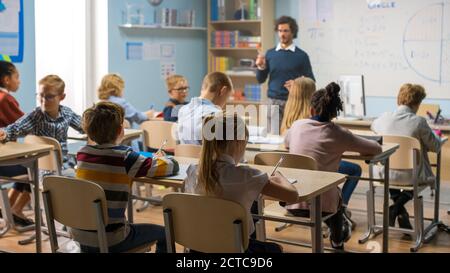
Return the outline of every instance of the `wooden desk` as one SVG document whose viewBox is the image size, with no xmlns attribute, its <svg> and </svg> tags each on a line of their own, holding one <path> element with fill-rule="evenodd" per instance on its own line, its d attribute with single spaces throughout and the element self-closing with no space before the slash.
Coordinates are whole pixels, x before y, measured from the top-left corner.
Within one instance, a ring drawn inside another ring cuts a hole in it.
<svg viewBox="0 0 450 273">
<path fill-rule="evenodd" d="M 388 239 L 389 233 L 389 157 L 393 154 L 398 150 L 399 146 L 398 144 L 388 143 L 384 143 L 382 146 L 382 153 L 375 155 L 371 156 L 361 155 L 357 153 L 349 152 L 344 154 L 342 159 L 356 160 L 361 161 L 365 161 L 368 165 L 373 164 L 382 163 L 385 167 L 384 179 L 374 179 L 371 177 L 367 178 L 361 177 L 357 178 L 360 180 L 373 181 L 378 181 L 383 182 L 384 186 L 383 205 L 383 253 L 388 253 L 389 249 L 388 248 L 389 243 Z M 368 231 L 358 242 L 363 243 L 367 242 L 371 235 L 375 231 L 370 227 Z"/>
<path fill-rule="evenodd" d="M 385 143 L 382 146 L 382 151 L 379 155 L 369 156 L 361 155 L 358 153 L 349 152 L 345 153 L 342 158 L 351 160 L 364 161 L 369 164 L 374 164 L 380 162 L 385 165 L 385 175 L 382 181 L 384 184 L 384 194 L 383 217 L 383 252 L 386 253 L 388 252 L 388 244 L 389 222 L 389 159 L 392 154 L 399 148 L 399 144 Z M 272 145 L 270 146 L 258 144 L 247 145 L 247 149 L 250 151 L 259 151 L 263 152 L 265 151 L 278 152 L 289 152 L 284 145 Z M 365 234 L 363 238 L 359 241 L 362 243 L 366 242 L 374 230 L 369 230 L 368 234 Z M 362 177 L 358 179 L 364 180 L 375 181 L 371 178 L 366 178 Z M 266 149 L 269 148 L 270 150 Z"/>
<path fill-rule="evenodd" d="M 447 143 L 449 139 L 448 137 L 443 137 L 441 140 L 442 146 L 441 151 L 438 152 L 436 157 L 437 162 L 436 167 L 436 179 L 435 198 L 434 215 L 432 223 L 424 230 L 424 235 L 423 242 L 428 243 L 436 236 L 437 232 L 441 227 L 449 228 L 443 224 L 440 220 L 439 216 L 440 202 L 441 177 L 441 164 L 442 152 Z M 448 212 L 450 213 L 450 209 Z"/>
<path fill-rule="evenodd" d="M 354 120 L 356 121 L 348 120 L 336 120 L 333 122 L 351 130 L 364 131 L 371 131 L 371 126 L 374 120 Z M 450 166 L 450 145 L 444 145 L 441 153 L 442 159 L 441 157 L 441 162 L 443 166 Z M 444 137 L 450 137 L 450 124 L 438 125 L 432 124 L 429 126 L 433 129 L 440 130 L 443 132 Z M 441 176 L 444 181 L 450 181 L 450 168 L 442 168 Z M 437 161 L 437 157 L 433 159 Z M 366 168 L 364 171 L 368 171 Z"/>
<path fill-rule="evenodd" d="M 21 165 L 29 169 L 31 174 L 31 180 L 20 180 L 8 178 L 0 178 L 0 180 L 11 181 L 32 184 L 34 188 L 34 202 L 36 239 L 36 252 L 39 253 L 42 251 L 41 238 L 41 224 L 40 205 L 39 178 L 38 159 L 49 154 L 53 149 L 54 147 L 50 145 L 30 144 L 11 142 L 4 144 L 0 144 L 0 166 L 8 166 Z"/>
<path fill-rule="evenodd" d="M 340 184 L 345 182 L 346 178 L 344 174 L 305 170 L 282 168 L 278 168 L 286 177 L 296 179 L 300 182 L 293 185 L 297 188 L 300 201 L 307 201 L 312 200 L 311 213 L 312 242 L 313 246 L 313 252 L 323 252 L 323 240 L 321 227 L 322 223 L 321 202 L 321 195 Z M 180 189 L 184 188 L 184 181 L 175 181 L 168 178 L 139 178 L 134 181 L 139 182 L 153 184 L 179 188 Z M 181 164 L 198 164 L 198 159 L 174 157 Z M 270 173 L 273 171 L 273 167 L 269 166 L 248 165 L 251 167 L 259 170 L 265 173 Z M 265 230 L 263 234 L 258 235 L 263 241 L 265 238 Z M 262 211 L 260 211 L 258 216 L 262 218 Z M 261 229 L 265 229 L 263 224 Z M 131 198 L 129 203 L 132 203 Z"/>
<path fill-rule="evenodd" d="M 125 129 L 124 132 L 125 132 L 124 137 L 127 141 L 129 141 L 140 138 L 143 134 L 143 131 L 138 129 Z M 88 139 L 87 135 L 85 134 L 71 133 L 68 135 L 68 139 L 72 140 L 87 141 Z"/>
</svg>

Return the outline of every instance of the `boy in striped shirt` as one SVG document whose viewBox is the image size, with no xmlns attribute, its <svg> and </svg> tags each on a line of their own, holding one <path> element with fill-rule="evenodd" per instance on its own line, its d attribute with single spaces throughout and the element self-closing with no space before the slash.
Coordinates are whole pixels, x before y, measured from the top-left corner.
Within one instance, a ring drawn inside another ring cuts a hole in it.
<svg viewBox="0 0 450 273">
<path fill-rule="evenodd" d="M 124 135 L 123 123 L 124 119 L 124 111 L 120 106 L 109 102 L 102 102 L 91 108 L 86 110 L 83 116 L 83 127 L 88 136 L 90 141 L 97 144 L 83 147 L 77 155 L 78 166 L 76 174 L 77 178 L 97 183 L 105 190 L 109 220 L 107 224 L 107 239 L 110 252 L 125 252 L 132 249 L 157 240 L 157 253 L 166 252 L 166 244 L 164 227 L 150 224 L 131 224 L 127 222 L 125 215 L 133 178 L 140 177 L 162 177 L 177 174 L 179 170 L 179 165 L 174 159 L 165 157 L 146 158 L 133 151 L 130 147 L 118 146 Z M 96 232 L 72 229 L 73 238 L 80 243 L 82 252 L 99 252 Z"/>
</svg>

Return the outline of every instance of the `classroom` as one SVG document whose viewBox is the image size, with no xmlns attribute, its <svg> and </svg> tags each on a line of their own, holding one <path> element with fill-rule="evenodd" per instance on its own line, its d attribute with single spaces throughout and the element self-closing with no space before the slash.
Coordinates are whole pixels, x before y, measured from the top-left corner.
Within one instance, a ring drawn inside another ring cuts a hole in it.
<svg viewBox="0 0 450 273">
<path fill-rule="evenodd" d="M 450 253 L 450 95 L 450 0 L 37 0 L 0 0 L 0 253 L 157 253 L 229 253 L 244 253 L 254 255 L 284 253 Z M 213 267 L 207 259 L 189 260 L 188 256 L 180 259 L 180 267 Z M 268 261 L 254 258 L 241 261 L 248 264 Z"/>
</svg>

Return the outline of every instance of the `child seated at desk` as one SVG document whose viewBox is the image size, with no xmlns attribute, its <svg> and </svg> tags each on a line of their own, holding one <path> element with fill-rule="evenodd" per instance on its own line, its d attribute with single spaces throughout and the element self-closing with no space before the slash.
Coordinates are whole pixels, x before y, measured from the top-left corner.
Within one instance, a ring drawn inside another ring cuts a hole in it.
<svg viewBox="0 0 450 273">
<path fill-rule="evenodd" d="M 128 147 L 120 146 L 124 133 L 123 123 L 124 117 L 124 111 L 120 106 L 109 102 L 101 102 L 92 108 L 85 111 L 83 118 L 83 126 L 90 140 L 94 141 L 98 145 L 89 145 L 82 148 L 77 155 L 78 166 L 76 174 L 77 178 L 91 181 L 98 184 L 107 192 L 108 210 L 109 221 L 106 228 L 109 247 L 109 252 L 124 252 L 157 240 L 157 253 L 166 252 L 166 244 L 164 227 L 150 224 L 129 224 L 125 217 L 132 180 L 137 177 L 159 177 L 177 174 L 180 166 L 174 159 L 163 157 L 148 158 L 141 156 Z M 75 240 L 80 243 L 82 252 L 99 252 L 97 241 L 97 236 L 90 231 L 72 229 L 71 232 Z"/>
<path fill-rule="evenodd" d="M 179 112 L 178 133 L 179 141 L 183 144 L 189 144 L 200 145 L 202 140 L 202 130 L 204 117 L 215 113 L 222 112 L 222 110 L 225 106 L 230 96 L 233 94 L 234 90 L 231 79 L 225 74 L 220 72 L 214 72 L 207 75 L 204 79 L 200 97 L 192 99 L 190 103 L 182 107 Z"/>
<path fill-rule="evenodd" d="M 296 79 L 291 86 L 288 99 L 286 105 L 284 117 L 282 123 L 281 134 L 285 135 L 295 122 L 299 120 L 311 118 L 311 99 L 316 89 L 315 83 L 312 79 L 304 77 Z M 352 229 L 356 229 L 356 223 L 351 218 L 351 214 L 347 207 L 348 207 L 351 197 L 358 184 L 358 180 L 350 177 L 344 184 L 342 188 L 344 216 L 352 223 Z M 338 172 L 353 177 L 360 177 L 362 172 L 361 167 L 357 164 L 346 161 L 340 161 Z"/>
<path fill-rule="evenodd" d="M 0 61 L 0 128 L 5 127 L 13 123 L 25 114 L 20 109 L 18 101 L 10 94 L 18 91 L 20 85 L 19 72 L 13 63 L 4 61 Z M 24 195 L 20 192 L 14 189 L 9 192 L 9 199 L 15 224 L 21 226 L 26 226 L 34 223 L 25 218 L 22 214 L 22 209 L 30 200 L 29 195 Z M 0 176 L 7 177 L 14 177 L 28 174 L 26 167 L 18 165 L 16 166 L 10 166 L 0 167 Z M 0 218 L 2 214 L 0 210 Z"/>
<path fill-rule="evenodd" d="M 163 111 L 163 116 L 165 121 L 174 122 L 178 122 L 178 115 L 179 109 L 183 106 L 187 104 L 186 100 L 189 90 L 189 86 L 186 78 L 182 76 L 178 75 L 171 75 L 166 80 L 166 85 L 170 98 Z"/>
<path fill-rule="evenodd" d="M 292 85 L 289 91 L 289 96 L 286 104 L 285 111 L 281 126 L 281 135 L 285 135 L 290 128 L 291 128 L 292 124 L 298 120 L 310 118 L 310 105 L 313 94 L 316 90 L 316 84 L 311 78 L 301 77 L 294 80 Z"/>
<path fill-rule="evenodd" d="M 222 112 L 205 118 L 204 125 L 203 143 L 200 160 L 198 166 L 193 165 L 189 167 L 187 172 L 188 176 L 185 182 L 186 192 L 190 193 L 214 196 L 239 203 L 246 209 L 249 223 L 249 236 L 256 230 L 251 215 L 251 208 L 254 201 L 262 194 L 291 203 L 295 203 L 298 199 L 298 193 L 295 187 L 288 182 L 284 177 L 278 174 L 269 178 L 268 174 L 245 166 L 237 166 L 244 156 L 248 138 L 248 131 L 244 121 L 236 115 L 226 115 Z M 262 242 L 250 239 L 249 246 L 247 253 L 262 253 L 267 252 L 276 253 L 282 251 L 281 247 L 275 243 Z"/>
<path fill-rule="evenodd" d="M 55 75 L 48 75 L 39 81 L 39 91 L 37 94 L 41 106 L 36 108 L 33 112 L 25 115 L 14 123 L 3 129 L 0 129 L 0 141 L 15 141 L 19 138 L 28 135 L 44 136 L 54 138 L 60 142 L 62 150 L 64 163 L 68 163 L 67 135 L 69 126 L 81 133 L 84 133 L 81 127 L 81 117 L 75 113 L 70 108 L 59 104 L 65 99 L 65 83 L 61 78 Z M 30 199 L 31 188 L 28 184 L 14 183 L 12 195 L 25 195 L 22 198 Z M 32 223 L 32 221 L 26 218 L 23 214 L 23 209 L 27 203 L 22 203 L 20 207 L 15 208 L 13 212 L 16 216 L 22 218 L 22 222 Z"/>
<path fill-rule="evenodd" d="M 378 134 L 407 136 L 415 138 L 419 140 L 421 145 L 421 154 L 419 159 L 420 165 L 418 174 L 420 183 L 428 183 L 434 185 L 435 179 L 428 156 L 428 152 L 439 152 L 441 148 L 441 142 L 439 137 L 432 130 L 424 117 L 421 117 L 416 114 L 422 102 L 426 97 L 426 93 L 423 86 L 411 84 L 404 84 L 401 88 L 398 95 L 398 107 L 396 111 L 392 113 L 386 113 L 373 122 L 371 129 Z M 390 189 L 391 197 L 395 204 L 390 207 L 389 216 L 390 216 L 389 223 L 393 227 L 398 216 L 398 223 L 401 228 L 412 229 L 412 226 L 409 220 L 409 215 L 404 205 L 413 198 L 413 192 Z M 392 186 L 399 182 L 401 185 L 410 184 L 412 180 L 412 173 L 408 171 L 391 169 L 389 176 Z M 384 168 L 376 168 L 378 176 L 383 176 L 384 172 Z"/>
<path fill-rule="evenodd" d="M 324 89 L 317 91 L 313 96 L 311 102 L 311 119 L 306 119 L 297 121 L 293 124 L 286 137 L 286 146 L 292 154 L 299 154 L 309 156 L 315 159 L 318 165 L 318 170 L 332 172 L 337 172 L 344 152 L 349 151 L 358 152 L 365 155 L 374 155 L 382 152 L 381 146 L 377 142 L 365 139 L 354 135 L 349 131 L 331 122 L 343 108 L 342 102 L 340 96 L 340 87 L 335 83 L 331 83 Z M 330 241 L 333 248 L 338 249 L 344 249 L 344 243 L 350 239 L 351 233 L 351 225 L 345 217 L 341 191 L 337 187 L 325 193 L 322 198 L 322 209 L 325 214 L 334 215 L 325 221 L 331 231 Z M 289 206 L 288 209 L 291 213 L 297 216 L 304 217 L 309 213 L 309 204 L 305 203 L 300 203 L 293 206 Z"/>
<path fill-rule="evenodd" d="M 146 112 L 140 112 L 124 98 L 124 93 L 125 83 L 123 79 L 120 75 L 116 74 L 109 74 L 103 77 L 100 87 L 98 89 L 98 98 L 103 101 L 109 101 L 115 103 L 119 105 L 124 109 L 125 113 L 125 119 L 129 122 L 131 126 L 135 123 L 140 124 L 154 117 L 154 111 L 150 110 Z"/>
</svg>

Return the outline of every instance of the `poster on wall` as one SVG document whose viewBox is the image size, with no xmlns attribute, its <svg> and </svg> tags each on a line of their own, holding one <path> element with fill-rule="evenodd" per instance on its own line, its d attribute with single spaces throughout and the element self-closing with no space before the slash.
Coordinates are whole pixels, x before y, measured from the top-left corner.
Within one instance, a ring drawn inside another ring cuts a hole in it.
<svg viewBox="0 0 450 273">
<path fill-rule="evenodd" d="M 0 60 L 4 60 L 19 63 L 23 61 L 24 43 L 24 27 L 23 23 L 24 19 L 23 10 L 23 0 L 0 0 Z"/>
</svg>

